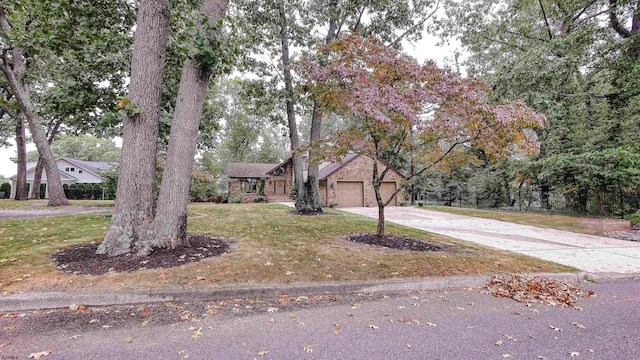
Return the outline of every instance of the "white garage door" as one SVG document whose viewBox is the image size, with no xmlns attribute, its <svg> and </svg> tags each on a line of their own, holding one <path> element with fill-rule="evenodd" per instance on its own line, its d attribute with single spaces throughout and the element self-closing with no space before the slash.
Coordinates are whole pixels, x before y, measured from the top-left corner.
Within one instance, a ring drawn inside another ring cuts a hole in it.
<svg viewBox="0 0 640 360">
<path fill-rule="evenodd" d="M 338 207 L 364 207 L 364 201 L 363 182 L 359 181 L 337 181 L 337 199 Z"/>
<path fill-rule="evenodd" d="M 381 185 L 380 192 L 383 202 L 386 202 L 396 190 L 396 183 L 394 182 L 383 182 Z M 388 206 L 397 206 L 398 200 L 396 195 L 396 198 L 390 202 Z"/>
</svg>

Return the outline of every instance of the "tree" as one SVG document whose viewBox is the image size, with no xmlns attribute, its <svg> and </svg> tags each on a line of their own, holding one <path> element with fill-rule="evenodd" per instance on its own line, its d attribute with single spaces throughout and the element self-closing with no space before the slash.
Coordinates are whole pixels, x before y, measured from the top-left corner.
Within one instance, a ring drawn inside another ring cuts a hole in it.
<svg viewBox="0 0 640 360">
<path fill-rule="evenodd" d="M 301 212 L 321 212 L 318 189 L 318 166 L 316 145 L 324 135 L 322 117 L 314 97 L 306 98 L 293 86 L 294 78 L 289 68 L 301 54 L 317 54 L 315 49 L 318 45 L 327 43 L 350 31 L 359 31 L 364 34 L 375 34 L 395 47 L 399 47 L 402 39 L 418 39 L 438 2 L 426 1 L 390 1 L 386 0 L 370 1 L 334 1 L 266 0 L 260 2 L 252 1 L 238 1 L 239 23 L 246 37 L 244 44 L 248 54 L 260 54 L 245 59 L 246 70 L 254 72 L 264 78 L 264 83 L 271 91 L 279 94 L 278 98 L 286 114 L 294 171 L 296 198 L 296 209 Z M 297 121 L 300 116 L 310 117 L 308 134 L 301 134 Z M 303 181 L 303 156 L 308 150 L 309 156 L 307 181 Z"/>
<path fill-rule="evenodd" d="M 99 162 L 117 162 L 120 157 L 120 148 L 116 146 L 115 141 L 108 139 L 102 139 L 89 134 L 77 135 L 68 134 L 61 137 L 51 144 L 52 151 L 56 157 L 67 157 L 84 161 Z M 38 159 L 38 155 L 36 151 L 31 151 L 27 153 L 27 161 L 34 161 Z"/>
<path fill-rule="evenodd" d="M 124 124 L 123 150 L 116 197 L 116 205 L 110 228 L 98 251 L 113 256 L 129 252 L 134 244 L 138 247 L 138 255 L 147 255 L 157 248 L 172 248 L 189 245 L 186 235 L 186 210 L 189 182 L 205 95 L 211 75 L 225 68 L 229 56 L 217 35 L 220 29 L 227 4 L 226 0 L 204 0 L 201 5 L 200 16 L 192 21 L 191 33 L 193 37 L 187 58 L 184 62 L 171 129 L 165 167 L 156 210 L 153 195 L 155 175 L 156 141 L 158 137 L 158 123 L 161 106 L 162 75 L 169 22 L 169 3 L 165 1 L 143 1 L 139 8 L 132 63 L 130 97 L 120 105 L 130 113 Z M 149 63 L 149 56 L 154 60 Z"/>
<path fill-rule="evenodd" d="M 476 157 L 470 146 L 480 149 L 488 159 L 497 159 L 509 156 L 519 149 L 532 152 L 537 150 L 537 144 L 525 128 L 542 126 L 543 116 L 535 113 L 521 102 L 492 105 L 487 103 L 488 87 L 477 79 L 460 77 L 449 70 L 439 69 L 432 61 L 420 66 L 412 59 L 382 44 L 374 37 L 362 38 L 356 33 L 323 47 L 328 59 L 322 63 L 305 60 L 298 69 L 310 80 L 306 85 L 324 106 L 323 110 L 352 117 L 352 126 L 327 142 L 330 156 L 341 156 L 352 150 L 373 159 L 372 182 L 379 211 L 377 235 L 384 235 L 384 208 L 395 198 L 401 187 L 386 201 L 381 198 L 380 188 L 385 177 L 392 167 L 400 172 L 405 180 L 409 180 L 435 167 L 448 167 Z M 408 171 L 411 153 L 414 170 Z"/>
<path fill-rule="evenodd" d="M 627 175 L 616 179 L 607 175 L 612 170 L 605 162 L 595 161 L 599 165 L 579 168 L 572 166 L 587 159 L 609 158 L 616 151 L 614 158 L 624 159 L 629 157 L 624 152 L 638 153 L 640 140 L 636 130 L 640 123 L 640 94 L 637 83 L 640 73 L 640 4 L 637 0 L 621 1 L 598 0 L 570 1 L 509 0 L 505 1 L 484 1 L 446 2 L 449 21 L 444 23 L 444 36 L 458 38 L 471 56 L 465 63 L 469 73 L 482 78 L 492 87 L 492 98 L 497 101 L 523 98 L 528 105 L 548 116 L 545 128 L 540 130 L 541 151 L 538 159 L 521 163 L 519 172 L 528 174 L 543 191 L 544 199 L 553 188 L 572 194 L 582 194 L 579 202 L 586 203 L 586 199 L 617 188 L 632 189 L 637 186 Z M 628 173 L 632 168 L 619 168 L 634 163 L 627 161 L 613 161 L 616 173 Z M 595 176 L 609 181 L 575 181 Z"/>
<path fill-rule="evenodd" d="M 65 197 L 60 176 L 58 172 L 52 152 L 48 145 L 41 119 L 36 113 L 36 109 L 32 103 L 28 85 L 24 82 L 24 78 L 27 62 L 27 58 L 23 50 L 19 45 L 13 44 L 12 35 L 12 26 L 9 22 L 4 8 L 0 6 L 0 25 L 3 35 L 3 56 L 0 65 L 0 69 L 4 74 L 25 118 L 27 119 L 32 135 L 39 152 L 43 156 L 45 163 L 45 168 L 49 177 L 49 206 L 69 205 L 69 201 Z"/>
</svg>

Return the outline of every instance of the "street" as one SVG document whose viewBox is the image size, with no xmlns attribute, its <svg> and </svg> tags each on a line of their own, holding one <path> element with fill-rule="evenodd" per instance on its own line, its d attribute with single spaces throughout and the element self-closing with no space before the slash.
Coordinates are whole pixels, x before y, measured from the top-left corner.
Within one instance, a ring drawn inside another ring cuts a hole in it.
<svg viewBox="0 0 640 360">
<path fill-rule="evenodd" d="M 558 359 L 574 357 L 580 359 L 637 359 L 640 352 L 640 317 L 637 312 L 640 301 L 640 279 L 627 279 L 579 285 L 595 292 L 597 296 L 583 299 L 578 305 L 581 309 L 551 307 L 541 304 L 528 305 L 482 293 L 479 288 L 461 288 L 450 290 L 375 293 L 352 295 L 287 297 L 284 293 L 277 299 L 239 299 L 206 303 L 168 303 L 95 308 L 79 305 L 70 309 L 46 311 L 4 313 L 0 319 L 0 353 L 3 359 L 22 359 L 40 353 L 43 359 L 305 359 Z"/>
</svg>

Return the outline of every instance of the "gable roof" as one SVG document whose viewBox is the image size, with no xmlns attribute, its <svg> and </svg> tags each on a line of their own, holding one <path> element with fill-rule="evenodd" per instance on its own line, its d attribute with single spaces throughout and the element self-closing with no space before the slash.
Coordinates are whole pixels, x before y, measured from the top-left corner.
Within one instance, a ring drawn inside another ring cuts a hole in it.
<svg viewBox="0 0 640 360">
<path fill-rule="evenodd" d="M 244 163 L 229 163 L 228 169 L 227 176 L 231 178 L 259 178 L 266 177 L 268 172 L 280 164 Z"/>
<path fill-rule="evenodd" d="M 56 164 L 60 160 L 64 160 L 81 168 L 87 171 L 92 173 L 98 177 L 101 177 L 96 173 L 102 170 L 106 170 L 112 168 L 116 164 L 107 162 L 95 162 L 85 161 L 64 157 L 55 158 Z M 37 166 L 37 161 L 32 162 L 27 162 L 26 167 L 27 172 L 33 169 Z M 59 171 L 60 174 L 64 174 L 68 178 L 77 180 L 78 179 L 60 170 Z M 16 173 L 9 178 L 14 179 L 17 175 Z"/>
<path fill-rule="evenodd" d="M 325 180 L 332 174 L 350 162 L 354 159 L 359 156 L 359 154 L 353 153 L 349 153 L 339 162 L 332 162 L 325 166 L 319 169 L 318 176 L 319 180 Z"/>
</svg>

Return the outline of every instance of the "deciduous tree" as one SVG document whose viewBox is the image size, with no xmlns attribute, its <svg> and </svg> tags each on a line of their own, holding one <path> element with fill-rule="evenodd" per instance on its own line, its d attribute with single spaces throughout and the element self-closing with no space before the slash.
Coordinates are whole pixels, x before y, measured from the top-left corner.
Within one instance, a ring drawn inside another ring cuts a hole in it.
<svg viewBox="0 0 640 360">
<path fill-rule="evenodd" d="M 470 147 L 481 149 L 488 159 L 497 159 L 510 156 L 517 150 L 533 152 L 537 150 L 537 142 L 525 128 L 542 126 L 544 116 L 537 114 L 520 102 L 515 102 L 492 105 L 487 102 L 489 89 L 485 84 L 475 78 L 463 78 L 448 70 L 438 68 L 433 61 L 420 65 L 414 60 L 382 44 L 374 37 L 362 38 L 356 33 L 323 47 L 327 56 L 324 62 L 304 61 L 298 69 L 310 80 L 306 85 L 324 107 L 322 111 L 329 111 L 352 118 L 352 126 L 327 142 L 329 156 L 340 156 L 352 151 L 373 158 L 372 181 L 379 211 L 377 235 L 384 235 L 384 209 L 402 188 L 397 189 L 389 199 L 383 200 L 379 191 L 383 180 L 392 168 L 399 170 L 406 181 L 435 167 L 445 167 L 467 161 L 475 156 Z M 407 171 L 411 157 L 414 171 Z"/>
</svg>

